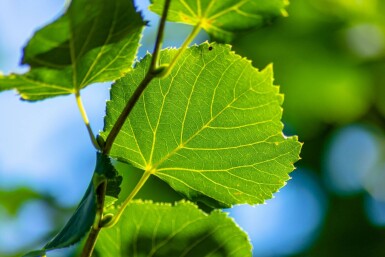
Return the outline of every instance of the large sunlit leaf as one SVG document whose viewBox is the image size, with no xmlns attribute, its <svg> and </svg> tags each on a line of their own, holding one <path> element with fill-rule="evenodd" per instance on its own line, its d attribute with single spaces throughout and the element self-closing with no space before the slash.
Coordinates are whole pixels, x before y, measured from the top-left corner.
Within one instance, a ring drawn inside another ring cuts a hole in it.
<svg viewBox="0 0 385 257">
<path fill-rule="evenodd" d="M 169 257 L 173 256 L 184 257 L 210 256 L 233 257 L 244 257 L 251 256 L 251 246 L 246 234 L 224 213 L 219 211 L 215 211 L 208 215 L 201 211 L 193 204 L 186 202 L 179 203 L 174 206 L 167 204 L 153 204 L 149 202 L 134 202 L 128 206 L 119 221 L 114 227 L 102 230 L 99 237 L 96 247 L 99 256 L 108 257 L 140 257 L 144 256 Z"/>
<path fill-rule="evenodd" d="M 183 23 L 193 25 L 200 23 L 201 27 L 207 31 L 215 40 L 223 41 L 227 42 L 234 38 L 236 32 L 261 26 L 269 21 L 273 18 L 282 15 L 286 15 L 285 7 L 288 5 L 288 0 L 228 0 L 224 1 L 210 0 L 172 0 L 167 18 L 170 21 Z M 165 0 L 153 0 L 149 10 L 161 15 Z"/>
<path fill-rule="evenodd" d="M 107 193 L 108 199 L 113 198 L 117 198 L 120 191 L 120 183 L 122 182 L 122 178 L 118 174 L 114 167 L 113 167 L 109 158 L 103 154 L 97 153 L 97 160 L 93 179 L 75 212 L 63 228 L 50 242 L 46 244 L 42 250 L 28 253 L 26 256 L 41 256 L 41 253 L 47 251 L 70 246 L 80 241 L 90 229 L 95 220 L 97 204 L 96 197 L 96 190 L 103 180 L 107 180 Z"/>
<path fill-rule="evenodd" d="M 138 48 L 140 36 L 144 23 L 140 14 L 136 12 L 131 0 L 96 0 L 92 1 L 84 0 L 73 0 L 65 14 L 57 20 L 36 32 L 25 48 L 22 63 L 30 65 L 30 71 L 24 74 L 13 74 L 6 76 L 0 75 L 0 90 L 17 89 L 24 100 L 40 100 L 50 97 L 74 93 L 92 83 L 109 81 L 117 79 L 130 70 Z"/>
<path fill-rule="evenodd" d="M 293 163 L 298 160 L 301 145 L 295 137 L 285 137 L 282 133 L 283 126 L 281 122 L 283 96 L 279 94 L 279 88 L 273 85 L 272 67 L 268 66 L 265 70 L 259 71 L 253 67 L 249 61 L 231 52 L 230 47 L 226 45 L 204 43 L 187 49 L 169 76 L 164 79 L 156 79 L 152 81 L 134 108 L 112 147 L 111 155 L 154 175 L 169 183 L 171 187 L 185 195 L 190 199 L 197 200 L 203 196 L 220 202 L 226 205 L 248 203 L 253 204 L 261 203 L 282 187 L 289 178 L 288 174 L 294 169 Z M 133 71 L 112 86 L 111 99 L 107 104 L 107 113 L 103 137 L 107 136 L 111 128 L 133 91 L 143 78 L 152 59 L 148 56 L 138 63 Z M 168 63 L 176 53 L 176 49 L 161 52 L 161 63 Z"/>
</svg>

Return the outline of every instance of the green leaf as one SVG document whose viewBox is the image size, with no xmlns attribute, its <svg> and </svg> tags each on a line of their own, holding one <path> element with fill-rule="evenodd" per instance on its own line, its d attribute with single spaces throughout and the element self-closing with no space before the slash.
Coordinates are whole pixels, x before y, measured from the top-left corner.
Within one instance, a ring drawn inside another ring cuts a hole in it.
<svg viewBox="0 0 385 257">
<path fill-rule="evenodd" d="M 128 206 L 117 224 L 113 227 L 109 229 L 103 229 L 100 234 L 96 247 L 97 252 L 104 257 L 123 257 L 130 256 L 134 257 L 149 256 L 160 257 L 181 256 L 211 256 L 242 257 L 251 256 L 251 246 L 246 234 L 224 213 L 219 211 L 215 211 L 208 215 L 203 212 L 191 203 L 185 202 L 178 203 L 174 206 L 166 204 L 153 204 L 149 202 L 134 202 Z"/>
<path fill-rule="evenodd" d="M 91 182 L 87 190 L 75 212 L 61 231 L 48 243 L 44 246 L 42 250 L 27 253 L 24 257 L 38 257 L 43 255 L 47 251 L 62 248 L 68 247 L 80 241 L 81 238 L 88 232 L 94 221 L 96 214 L 96 204 L 95 189 L 93 183 Z"/>
<path fill-rule="evenodd" d="M 271 65 L 261 72 L 254 68 L 249 61 L 233 53 L 228 45 L 204 44 L 187 49 L 169 76 L 164 79 L 154 79 L 140 98 L 115 141 L 111 151 L 112 156 L 129 163 L 164 180 L 173 188 L 191 199 L 199 200 L 200 197 L 206 197 L 227 205 L 248 203 L 253 204 L 262 203 L 287 182 L 289 174 L 294 168 L 293 163 L 298 160 L 301 146 L 296 137 L 285 137 L 282 132 L 283 126 L 281 122 L 283 96 L 279 94 L 279 88 L 272 85 L 273 77 Z M 133 91 L 144 77 L 152 57 L 148 55 L 138 64 L 133 71 L 112 86 L 111 99 L 107 104 L 107 115 L 105 119 L 105 127 L 102 135 L 105 139 Z M 176 49 L 162 51 L 160 60 L 162 64 L 170 62 L 177 51 Z"/>
<path fill-rule="evenodd" d="M 184 198 L 174 190 L 166 183 L 155 176 L 151 176 L 141 190 L 138 193 L 135 197 L 136 199 L 149 200 L 156 202 L 164 202 L 173 203 Z M 144 171 L 123 162 L 117 162 L 115 165 L 116 168 L 123 177 L 123 179 L 121 187 L 122 191 L 120 192 L 118 201 L 114 204 L 118 205 L 122 204 L 124 201 L 130 194 L 142 176 Z M 158 192 L 155 195 L 154 192 Z"/>
<path fill-rule="evenodd" d="M 96 215 L 97 202 L 96 197 L 96 189 L 103 181 L 107 180 L 107 195 L 116 200 L 120 191 L 120 185 L 122 181 L 122 177 L 118 175 L 109 158 L 101 153 L 97 153 L 97 160 L 93 178 L 87 190 L 75 212 L 61 231 L 48 243 L 44 247 L 41 251 L 36 251 L 37 255 L 34 255 L 35 252 L 30 252 L 25 256 L 40 256 L 42 251 L 45 252 L 45 251 L 68 247 L 80 241 L 83 236 L 89 231 L 94 222 Z"/>
<path fill-rule="evenodd" d="M 252 28 L 259 27 L 271 21 L 272 18 L 283 15 L 287 15 L 285 8 L 288 4 L 288 0 L 228 0 L 224 1 L 196 0 L 172 0 L 167 18 L 168 21 L 183 23 L 195 26 L 198 24 L 210 34 L 216 41 L 229 42 L 235 37 L 235 33 L 243 30 L 247 30 Z M 164 4 L 164 0 L 154 0 L 152 4 L 149 9 L 161 16 Z"/>
<path fill-rule="evenodd" d="M 45 256 L 46 252 L 47 251 L 41 250 L 36 250 L 38 251 L 33 251 L 26 254 L 21 257 L 38 257 Z"/>
<path fill-rule="evenodd" d="M 44 250 L 51 250 L 60 248 L 64 248 L 72 245 L 76 243 L 88 232 L 92 225 L 94 221 L 96 214 L 96 206 L 95 187 L 91 182 L 84 196 L 76 210 L 70 219 L 64 227 L 50 242 L 45 245 Z"/>
<path fill-rule="evenodd" d="M 113 197 L 117 199 L 119 195 L 121 190 L 120 186 L 122 182 L 123 178 L 118 172 L 112 164 L 111 161 L 109 157 L 103 154 L 98 152 L 97 155 L 97 163 L 95 173 L 102 177 L 100 178 L 103 179 L 107 179 L 107 182 L 106 195 L 109 196 Z"/>
<path fill-rule="evenodd" d="M 57 20 L 36 32 L 25 48 L 22 63 L 31 65 L 30 71 L 22 75 L 16 74 L 5 76 L 0 75 L 0 91 L 16 88 L 24 100 L 40 100 L 51 97 L 68 94 L 75 93 L 92 83 L 109 81 L 117 79 L 130 70 L 138 48 L 138 44 L 144 23 L 140 14 L 135 11 L 132 1 L 126 0 L 95 0 L 91 2 L 87 0 L 73 0 L 65 14 Z"/>
<path fill-rule="evenodd" d="M 170 187 L 167 183 L 155 176 L 151 176 L 146 182 L 144 186 L 141 189 L 136 195 L 134 199 L 149 200 L 153 202 L 164 203 L 173 203 L 182 200 L 183 196 Z M 116 168 L 123 177 L 123 181 L 121 186 L 120 186 L 122 190 L 119 195 L 119 199 L 116 201 L 114 201 L 114 208 L 110 208 L 106 210 L 106 213 L 113 213 L 117 211 L 117 207 L 123 203 L 130 194 L 142 176 L 144 171 L 132 166 L 132 165 L 122 162 L 116 162 L 115 165 Z M 207 212 L 211 212 L 215 208 L 227 208 L 221 203 L 217 202 L 210 198 L 202 196 L 201 198 L 192 200 L 199 201 L 198 206 L 203 210 Z"/>
</svg>

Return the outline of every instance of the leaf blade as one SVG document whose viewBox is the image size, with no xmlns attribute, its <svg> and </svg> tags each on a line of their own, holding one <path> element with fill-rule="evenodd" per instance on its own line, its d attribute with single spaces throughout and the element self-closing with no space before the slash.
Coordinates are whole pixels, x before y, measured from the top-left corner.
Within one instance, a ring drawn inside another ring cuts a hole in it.
<svg viewBox="0 0 385 257">
<path fill-rule="evenodd" d="M 259 27 L 269 22 L 274 18 L 280 16 L 288 15 L 285 9 L 288 4 L 288 0 L 231 0 L 227 1 L 185 0 L 177 0 L 171 2 L 170 10 L 167 19 L 170 21 L 183 23 L 195 26 L 196 24 L 200 23 L 202 28 L 206 30 L 214 40 L 222 42 L 228 42 L 234 39 L 236 32 L 247 30 L 255 27 Z M 161 15 L 164 3 L 164 0 L 153 0 L 149 10 Z"/>
<path fill-rule="evenodd" d="M 159 256 L 219 256 L 247 256 L 251 256 L 251 246 L 246 234 L 224 213 L 219 211 L 215 211 L 208 215 L 201 211 L 194 204 L 187 202 L 180 202 L 173 206 L 166 204 L 155 204 L 148 202 L 141 202 L 137 201 L 130 204 L 125 211 L 118 223 L 112 228 L 102 230 L 96 246 L 96 249 L 101 256 Z M 116 241 L 117 237 L 121 240 Z"/>
<path fill-rule="evenodd" d="M 43 250 L 46 251 L 62 248 L 68 247 L 80 241 L 83 236 L 88 232 L 92 225 L 96 214 L 96 207 L 95 188 L 91 182 L 85 194 L 78 207 L 72 216 L 67 223 L 59 233 L 49 242 L 44 246 Z"/>
<path fill-rule="evenodd" d="M 36 32 L 25 48 L 22 63 L 31 65 L 30 71 L 24 74 L 12 74 L 8 76 L 0 76 L 0 91 L 14 88 L 18 90 L 23 99 L 33 101 L 61 95 L 74 93 L 93 83 L 115 80 L 130 70 L 139 46 L 140 35 L 145 24 L 140 14 L 136 11 L 132 1 L 118 0 L 107 1 L 99 0 L 92 2 L 81 0 L 74 0 L 64 15 L 52 23 Z"/>
<path fill-rule="evenodd" d="M 150 84 L 125 123 L 112 148 L 111 155 L 123 161 L 128 162 L 141 169 L 146 170 L 165 181 L 176 190 L 191 199 L 196 200 L 203 196 L 216 201 L 226 206 L 245 203 L 252 204 L 262 203 L 287 182 L 289 174 L 294 168 L 293 163 L 298 160 L 301 146 L 296 137 L 286 138 L 282 133 L 283 126 L 281 121 L 283 97 L 272 83 L 273 79 L 271 66 L 260 72 L 252 67 L 249 61 L 245 60 L 231 52 L 229 46 L 205 43 L 188 49 L 170 75 L 162 80 L 156 79 Z M 135 70 L 113 85 L 111 92 L 111 101 L 107 103 L 107 112 L 103 137 L 107 136 L 119 113 L 144 75 L 150 61 L 148 56 L 138 63 Z M 172 59 L 177 50 L 166 50 L 161 53 L 161 63 L 166 63 Z"/>
</svg>

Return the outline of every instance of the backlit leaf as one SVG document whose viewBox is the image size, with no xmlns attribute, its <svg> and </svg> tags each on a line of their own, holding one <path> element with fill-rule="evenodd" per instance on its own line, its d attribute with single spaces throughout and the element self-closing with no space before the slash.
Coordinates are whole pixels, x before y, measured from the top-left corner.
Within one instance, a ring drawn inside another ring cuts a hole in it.
<svg viewBox="0 0 385 257">
<path fill-rule="evenodd" d="M 17 89 L 24 100 L 40 100 L 51 97 L 74 93 L 92 83 L 109 81 L 117 79 L 130 70 L 138 48 L 140 36 L 144 23 L 139 13 L 135 11 L 132 1 L 126 0 L 95 0 L 91 2 L 86 0 L 73 0 L 65 14 L 57 20 L 36 32 L 25 48 L 22 63 L 31 65 L 30 71 L 24 74 L 13 74 L 6 76 L 0 75 L 0 90 Z"/>
<path fill-rule="evenodd" d="M 288 174 L 294 169 L 293 163 L 298 160 L 301 146 L 296 137 L 285 137 L 282 133 L 283 126 L 281 122 L 283 96 L 279 94 L 279 88 L 273 85 L 272 66 L 268 67 L 262 71 L 253 68 L 250 62 L 231 52 L 230 47 L 226 45 L 204 43 L 187 49 L 169 76 L 164 79 L 156 79 L 152 81 L 134 108 L 112 147 L 111 155 L 129 163 L 164 180 L 173 188 L 194 200 L 204 197 L 217 201 L 225 205 L 248 203 L 253 204 L 261 203 L 282 187 L 289 178 Z M 112 86 L 111 101 L 107 103 L 107 113 L 103 137 L 107 136 L 112 126 L 134 90 L 143 78 L 148 68 L 151 59 L 148 55 L 139 63 L 133 71 Z M 161 52 L 161 63 L 168 63 L 178 50 L 172 49 Z"/>
<path fill-rule="evenodd" d="M 99 237 L 96 247 L 99 256 L 108 257 L 140 257 L 144 256 L 165 257 L 177 256 L 180 257 L 215 256 L 228 257 L 244 257 L 251 256 L 251 246 L 246 234 L 224 213 L 219 211 L 215 211 L 208 215 L 203 212 L 191 203 L 185 202 L 178 203 L 174 206 L 167 204 L 153 204 L 149 202 L 134 202 L 128 206 L 119 221 L 114 227 L 102 230 Z"/>
<path fill-rule="evenodd" d="M 288 4 L 288 0 L 228 0 L 224 1 L 210 0 L 172 0 L 167 18 L 170 21 L 183 23 L 195 26 L 196 24 L 200 23 L 201 27 L 207 31 L 215 40 L 228 42 L 234 38 L 234 34 L 242 30 L 246 30 L 261 26 L 269 21 L 273 18 L 278 16 L 287 14 L 285 8 Z M 154 0 L 149 9 L 161 16 L 164 4 L 164 0 Z"/>
</svg>

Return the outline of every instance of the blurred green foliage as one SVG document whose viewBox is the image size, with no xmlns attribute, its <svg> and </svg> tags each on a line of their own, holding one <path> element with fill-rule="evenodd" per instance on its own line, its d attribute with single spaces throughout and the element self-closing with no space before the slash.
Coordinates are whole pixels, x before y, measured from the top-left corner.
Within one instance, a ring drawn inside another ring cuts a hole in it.
<svg viewBox="0 0 385 257">
<path fill-rule="evenodd" d="M 368 124 L 383 133 L 385 126 L 385 1 L 377 0 L 354 1 L 350 0 L 294 0 L 288 9 L 289 17 L 280 19 L 268 27 L 244 35 L 234 42 L 235 51 L 253 61 L 254 66 L 262 68 L 270 62 L 274 63 L 275 78 L 285 96 L 284 109 L 284 117 L 287 133 L 298 134 L 304 145 L 300 164 L 318 172 L 320 180 L 328 192 L 328 181 L 322 179 L 323 158 L 326 144 L 330 141 L 335 130 L 348 124 L 361 123 Z M 357 195 L 346 197 L 337 196 L 334 192 L 329 191 L 329 206 L 325 222 L 311 248 L 296 256 L 385 256 L 385 230 L 372 225 L 365 214 L 364 200 L 370 192 L 362 191 Z M 383 138 L 378 138 L 381 145 L 385 147 Z M 377 180 L 381 183 L 385 186 L 385 181 Z M 383 174 L 385 170 L 379 170 Z"/>
<path fill-rule="evenodd" d="M 22 205 L 29 201 L 34 200 L 44 199 L 49 203 L 53 203 L 53 198 L 47 195 L 43 195 L 29 188 L 25 187 L 20 187 L 22 188 L 17 188 L 10 190 L 0 190 L 0 200 L 1 206 L 5 208 L 5 209 L 9 215 L 13 216 L 17 215 L 18 212 Z"/>
<path fill-rule="evenodd" d="M 73 213 L 74 208 L 65 206 L 57 202 L 53 196 L 47 193 L 37 191 L 31 188 L 25 187 L 17 187 L 12 189 L 0 189 L 0 218 L 13 224 L 13 220 L 17 220 L 21 219 L 20 214 L 23 210 L 23 208 L 29 204 L 41 204 L 44 208 L 44 212 L 46 212 L 51 222 L 55 225 L 52 229 L 51 233 L 41 238 L 32 238 L 29 243 L 23 243 L 23 240 L 19 240 L 21 247 L 17 253 L 8 253 L 9 249 L 0 249 L 0 256 L 9 257 L 20 256 L 32 248 L 36 248 L 42 241 L 46 241 L 54 236 L 56 232 L 68 218 L 69 215 Z M 32 220 L 28 220 L 25 222 L 33 222 Z M 22 238 L 29 235 L 21 235 Z M 1 251 L 6 250 L 6 253 Z M 15 228 L 17 227 L 13 226 L 11 227 Z"/>
<path fill-rule="evenodd" d="M 252 59 L 255 66 L 264 68 L 270 61 L 274 63 L 276 82 L 281 85 L 281 89 L 285 95 L 284 112 L 284 119 L 297 134 L 304 140 L 317 136 L 326 124 L 345 124 L 359 119 L 363 116 L 374 106 L 383 108 L 384 103 L 377 93 L 380 87 L 383 92 L 384 85 L 379 80 L 383 73 L 380 68 L 374 69 L 373 65 L 383 65 L 383 60 L 385 53 L 385 20 L 382 14 L 384 9 L 381 1 L 351 1 L 297 0 L 292 2 L 289 8 L 290 17 L 284 19 L 280 19 L 272 25 L 261 30 L 255 31 L 244 36 L 234 43 L 235 50 L 242 55 Z"/>
</svg>

